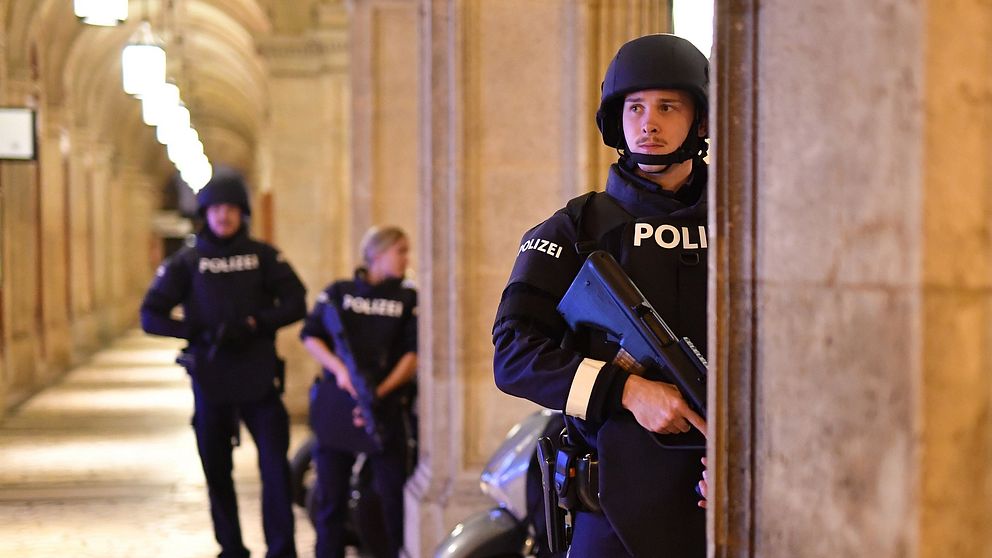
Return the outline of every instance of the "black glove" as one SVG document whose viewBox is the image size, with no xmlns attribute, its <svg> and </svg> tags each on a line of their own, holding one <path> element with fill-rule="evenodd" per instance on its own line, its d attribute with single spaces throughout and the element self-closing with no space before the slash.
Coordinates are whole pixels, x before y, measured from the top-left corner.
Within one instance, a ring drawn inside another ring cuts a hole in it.
<svg viewBox="0 0 992 558">
<path fill-rule="evenodd" d="M 245 319 L 238 319 L 234 320 L 229 320 L 220 324 L 214 331 L 213 338 L 215 345 L 221 347 L 228 347 L 237 346 L 244 343 L 249 340 L 254 336 L 255 331 Z"/>
</svg>

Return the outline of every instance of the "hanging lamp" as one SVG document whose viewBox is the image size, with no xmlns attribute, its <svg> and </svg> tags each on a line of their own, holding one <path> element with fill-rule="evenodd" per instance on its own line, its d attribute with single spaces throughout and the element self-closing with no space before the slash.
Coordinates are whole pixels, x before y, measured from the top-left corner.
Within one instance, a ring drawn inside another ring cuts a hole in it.
<svg viewBox="0 0 992 558">
<path fill-rule="evenodd" d="M 143 21 L 136 32 L 122 52 L 122 67 L 123 89 L 129 94 L 139 97 L 166 82 L 166 52 L 154 35 L 149 22 Z"/>
<path fill-rule="evenodd" d="M 74 0 L 74 12 L 77 17 L 87 24 L 99 26 L 115 26 L 128 19 L 128 0 Z"/>
</svg>

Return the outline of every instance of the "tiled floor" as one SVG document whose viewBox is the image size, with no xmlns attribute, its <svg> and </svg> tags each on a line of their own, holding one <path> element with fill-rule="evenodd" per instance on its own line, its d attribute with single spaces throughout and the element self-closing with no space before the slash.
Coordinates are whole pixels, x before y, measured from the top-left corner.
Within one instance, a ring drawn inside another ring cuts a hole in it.
<svg viewBox="0 0 992 558">
<path fill-rule="evenodd" d="M 220 550 L 213 539 L 204 483 L 189 422 L 193 402 L 184 371 L 172 363 L 179 344 L 173 341 L 131 333 L 68 374 L 62 382 L 41 392 L 0 422 L 0 557 L 119 558 L 204 558 L 216 556 Z M 241 448 L 235 449 L 235 473 L 245 540 L 254 557 L 264 556 L 259 499 L 260 492 L 254 447 L 246 431 Z M 297 544 L 301 558 L 313 556 L 313 530 L 301 509 L 297 508 Z M 291 433 L 291 448 L 300 444 L 308 432 L 305 425 L 297 425 Z"/>
</svg>

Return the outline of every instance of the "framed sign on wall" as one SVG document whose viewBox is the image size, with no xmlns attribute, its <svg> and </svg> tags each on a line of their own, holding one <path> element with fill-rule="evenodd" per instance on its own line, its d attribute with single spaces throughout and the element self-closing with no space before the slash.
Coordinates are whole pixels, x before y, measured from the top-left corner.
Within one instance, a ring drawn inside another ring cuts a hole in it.
<svg viewBox="0 0 992 558">
<path fill-rule="evenodd" d="M 35 131 L 35 122 L 36 114 L 33 109 L 21 107 L 0 107 L 0 160 L 16 160 L 27 161 L 36 159 L 37 145 Z"/>
</svg>

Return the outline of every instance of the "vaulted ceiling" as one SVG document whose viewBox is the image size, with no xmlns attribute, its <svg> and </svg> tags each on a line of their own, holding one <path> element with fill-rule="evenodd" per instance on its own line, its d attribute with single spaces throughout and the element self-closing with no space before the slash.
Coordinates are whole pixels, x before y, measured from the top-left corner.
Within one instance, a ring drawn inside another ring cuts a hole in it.
<svg viewBox="0 0 992 558">
<path fill-rule="evenodd" d="M 147 168 L 160 168 L 162 173 L 172 173 L 163 148 L 155 141 L 154 130 L 141 123 L 140 103 L 121 90 L 120 53 L 143 20 L 148 20 L 166 46 L 169 77 L 178 83 L 208 156 L 213 162 L 248 168 L 263 127 L 269 101 L 264 63 L 257 48 L 257 40 L 268 36 L 301 34 L 313 27 L 317 6 L 342 0 L 130 0 L 130 18 L 119 27 L 103 28 L 83 24 L 72 14 L 72 0 L 0 0 L 0 48 L 8 76 L 17 82 L 16 92 L 23 97 L 4 99 L 9 104 L 35 102 L 67 128 L 90 130 L 96 140 L 113 142 L 117 154 Z"/>
</svg>

